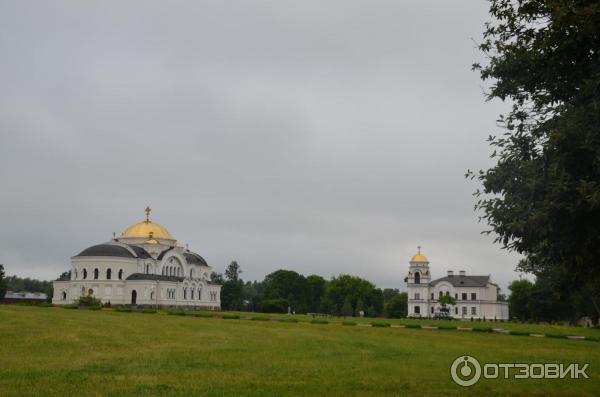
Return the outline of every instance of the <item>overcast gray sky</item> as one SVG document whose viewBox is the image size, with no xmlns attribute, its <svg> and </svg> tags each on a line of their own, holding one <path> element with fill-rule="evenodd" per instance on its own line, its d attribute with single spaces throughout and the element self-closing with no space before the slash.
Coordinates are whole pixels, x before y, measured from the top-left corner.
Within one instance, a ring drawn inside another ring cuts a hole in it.
<svg viewBox="0 0 600 397">
<path fill-rule="evenodd" d="M 475 183 L 464 179 L 465 170 L 491 166 L 486 136 L 497 131 L 495 120 L 507 105 L 485 102 L 482 82 L 469 66 L 482 57 L 475 48 L 488 18 L 486 1 L 168 1 L 0 1 L 0 260 L 8 273 L 50 280 L 69 268 L 71 256 L 144 218 L 143 208 L 153 207 L 152 219 L 168 228 L 175 238 L 203 256 L 220 273 L 233 258 L 241 264 L 244 279 L 260 279 L 279 267 L 327 277 L 347 273 L 367 278 L 379 286 L 403 288 L 409 260 L 420 244 L 430 260 L 434 278 L 450 269 L 489 275 L 503 287 L 518 275 L 513 271 L 519 257 L 507 253 L 480 232 L 484 228 L 473 211 Z"/>
</svg>

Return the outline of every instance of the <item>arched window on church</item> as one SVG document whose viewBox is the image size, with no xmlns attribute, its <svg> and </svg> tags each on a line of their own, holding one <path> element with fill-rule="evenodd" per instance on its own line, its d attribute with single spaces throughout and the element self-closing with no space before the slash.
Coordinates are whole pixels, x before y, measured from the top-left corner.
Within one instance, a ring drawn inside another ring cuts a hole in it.
<svg viewBox="0 0 600 397">
<path fill-rule="evenodd" d="M 420 284 L 420 273 L 418 272 L 416 272 L 414 276 L 414 283 L 416 284 Z"/>
<path fill-rule="evenodd" d="M 420 295 L 419 293 L 415 293 L 414 298 L 416 300 L 420 300 Z"/>
<path fill-rule="evenodd" d="M 98 279 L 99 277 L 99 270 L 100 269 L 96 268 L 94 270 L 94 279 Z"/>
<path fill-rule="evenodd" d="M 198 287 L 198 298 L 196 299 L 201 300 L 201 287 Z"/>
<path fill-rule="evenodd" d="M 118 276 L 119 280 L 122 280 L 123 276 L 123 271 L 121 268 L 118 273 Z"/>
<path fill-rule="evenodd" d="M 84 268 L 83 271 L 83 279 L 87 279 L 87 269 Z"/>
<path fill-rule="evenodd" d="M 420 314 L 420 306 L 415 306 L 414 311 L 415 314 Z"/>
<path fill-rule="evenodd" d="M 62 300 L 66 300 L 67 296 L 66 292 L 64 290 L 62 293 Z"/>
<path fill-rule="evenodd" d="M 195 299 L 194 298 L 194 290 L 192 287 L 191 292 L 191 300 Z"/>
<path fill-rule="evenodd" d="M 109 269 L 107 269 L 106 274 L 106 279 L 109 280 L 111 279 L 112 275 L 112 271 L 109 267 Z"/>
<path fill-rule="evenodd" d="M 193 269 L 190 269 L 190 274 L 189 272 L 190 276 L 189 274 L 190 279 L 193 278 Z"/>
<path fill-rule="evenodd" d="M 148 264 L 146 264 L 146 274 L 149 274 L 150 272 L 150 265 Z"/>
<path fill-rule="evenodd" d="M 184 288 L 183 291 L 183 299 L 186 300 L 187 298 L 187 288 Z"/>
</svg>

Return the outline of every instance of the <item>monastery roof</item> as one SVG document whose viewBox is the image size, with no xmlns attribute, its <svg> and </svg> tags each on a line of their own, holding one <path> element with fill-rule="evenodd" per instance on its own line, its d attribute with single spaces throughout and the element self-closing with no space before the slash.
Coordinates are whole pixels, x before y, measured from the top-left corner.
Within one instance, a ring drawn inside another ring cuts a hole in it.
<svg viewBox="0 0 600 397">
<path fill-rule="evenodd" d="M 183 254 L 185 257 L 188 264 L 194 264 L 199 265 L 208 266 L 207 262 L 198 254 L 190 251 L 188 251 Z"/>
<path fill-rule="evenodd" d="M 129 275 L 126 280 L 153 280 L 166 281 L 181 282 L 185 279 L 183 277 L 171 276 L 162 275 L 156 274 L 134 273 L 130 275 Z"/>
<path fill-rule="evenodd" d="M 113 257 L 136 258 L 128 249 L 121 245 L 109 243 L 105 243 L 89 247 L 85 249 L 76 256 L 102 256 Z M 130 246 L 136 253 L 138 255 L 143 255 L 139 250 L 143 251 L 145 254 L 145 256 L 139 256 L 145 258 L 149 257 L 146 251 L 141 248 L 137 249 L 138 247 L 134 248 Z"/>
<path fill-rule="evenodd" d="M 484 287 L 488 284 L 490 280 L 490 276 L 484 276 L 454 275 L 452 276 L 448 276 L 431 281 L 429 285 L 433 286 L 441 282 L 448 282 L 455 287 Z"/>
</svg>

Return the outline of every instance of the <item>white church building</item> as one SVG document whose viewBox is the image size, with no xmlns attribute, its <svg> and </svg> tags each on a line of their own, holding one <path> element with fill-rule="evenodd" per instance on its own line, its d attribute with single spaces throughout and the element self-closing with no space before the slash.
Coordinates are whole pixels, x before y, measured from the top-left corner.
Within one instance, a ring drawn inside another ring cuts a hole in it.
<svg viewBox="0 0 600 397">
<path fill-rule="evenodd" d="M 82 296 L 92 296 L 112 305 L 134 305 L 156 307 L 184 307 L 215 310 L 220 309 L 220 285 L 212 283 L 210 278 L 212 269 L 200 255 L 180 246 L 167 229 L 149 219 L 151 209 L 146 207 L 146 219 L 129 227 L 118 237 L 114 236 L 111 241 L 89 247 L 85 249 L 71 259 L 71 279 L 54 281 L 53 305 L 62 305 L 74 303 Z"/>
<path fill-rule="evenodd" d="M 421 253 L 420 247 L 418 247 L 418 253 L 412 257 L 409 263 L 408 275 L 405 279 L 408 292 L 408 317 L 432 317 L 439 313 L 442 306 L 439 302 L 439 298 L 445 295 L 453 297 L 456 301 L 456 305 L 448 305 L 449 315 L 456 319 L 464 319 L 509 320 L 508 302 L 497 301 L 498 286 L 492 282 L 490 276 L 476 276 L 468 275 L 462 269 L 457 275 L 452 271 L 448 271 L 445 277 L 431 280 L 429 262 L 426 256 Z"/>
</svg>

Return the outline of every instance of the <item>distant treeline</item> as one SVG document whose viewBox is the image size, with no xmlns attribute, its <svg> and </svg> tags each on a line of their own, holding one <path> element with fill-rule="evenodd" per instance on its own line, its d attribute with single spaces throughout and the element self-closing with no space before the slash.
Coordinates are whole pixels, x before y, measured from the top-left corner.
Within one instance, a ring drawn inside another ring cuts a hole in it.
<svg viewBox="0 0 600 397">
<path fill-rule="evenodd" d="M 34 279 L 28 278 L 22 278 L 15 276 L 9 276 L 2 279 L 0 276 L 0 283 L 3 284 L 0 288 L 0 290 L 18 292 L 39 292 L 47 294 L 49 300 L 51 300 L 53 293 L 53 288 L 52 281 L 42 281 Z M 0 298 L 4 298 L 4 293 L 0 293 Z"/>
<path fill-rule="evenodd" d="M 395 289 L 380 289 L 370 282 L 359 277 L 348 275 L 341 275 L 328 280 L 318 275 L 305 276 L 290 270 L 278 270 L 265 276 L 263 281 L 244 282 L 239 275 L 243 272 L 235 260 L 227 267 L 225 274 L 213 273 L 212 278 L 214 282 L 222 284 L 221 295 L 221 305 L 224 310 L 235 310 L 285 313 L 289 310 L 296 313 L 323 313 L 341 316 L 358 316 L 362 314 L 369 317 L 385 316 L 399 318 L 407 315 L 407 295 Z"/>
</svg>

